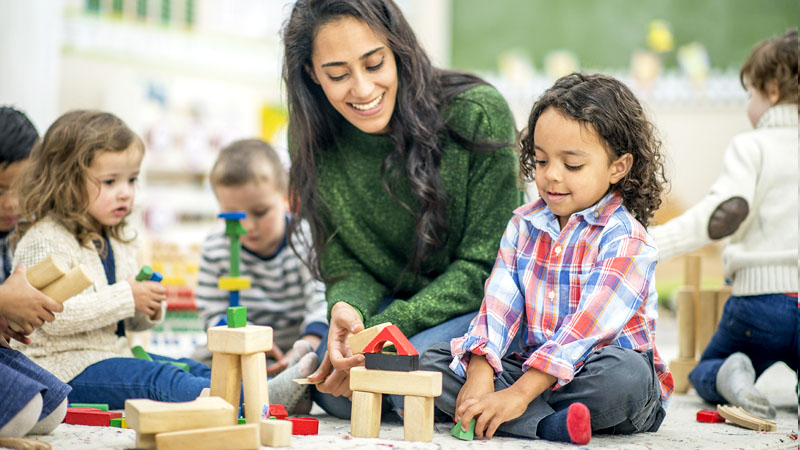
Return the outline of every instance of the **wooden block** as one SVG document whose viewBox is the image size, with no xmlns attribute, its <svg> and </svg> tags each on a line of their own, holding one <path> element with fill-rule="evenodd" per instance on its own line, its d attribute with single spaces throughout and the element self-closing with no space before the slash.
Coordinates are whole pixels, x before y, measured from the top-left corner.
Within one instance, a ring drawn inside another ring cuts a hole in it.
<svg viewBox="0 0 800 450">
<path fill-rule="evenodd" d="M 396 325 L 389 325 L 382 330 L 364 347 L 363 352 L 366 353 L 376 353 L 381 352 L 385 343 L 390 341 L 396 349 L 398 355 L 418 355 L 418 352 L 413 345 Z"/>
<path fill-rule="evenodd" d="M 434 413 L 434 401 L 433 397 L 426 397 L 410 396 L 408 395 L 404 397 L 404 441 L 431 442 L 433 435 Z"/>
<path fill-rule="evenodd" d="M 400 355 L 389 353 L 365 353 L 365 368 L 370 369 L 384 370 L 406 372 L 419 370 L 419 355 Z"/>
<path fill-rule="evenodd" d="M 462 440 L 474 440 L 474 430 L 476 421 L 477 420 L 473 418 L 470 422 L 467 431 L 463 431 L 462 426 L 462 422 L 458 421 L 455 426 L 451 429 L 450 433 L 455 437 Z"/>
<path fill-rule="evenodd" d="M 351 418 L 351 436 L 355 437 L 374 438 L 378 438 L 380 429 L 382 394 L 362 391 L 352 391 Z"/>
<path fill-rule="evenodd" d="M 776 422 L 760 418 L 749 413 L 740 407 L 728 405 L 717 405 L 717 413 L 721 416 L 737 425 L 750 429 L 758 431 L 776 431 L 777 427 Z"/>
<path fill-rule="evenodd" d="M 228 307 L 226 311 L 227 326 L 230 328 L 239 328 L 247 326 L 247 311 L 246 307 L 240 306 L 236 306 L 234 307 Z"/>
<path fill-rule="evenodd" d="M 292 433 L 292 423 L 287 420 L 262 420 L 260 423 L 260 442 L 262 446 L 275 447 L 289 447 Z"/>
<path fill-rule="evenodd" d="M 109 409 L 108 404 L 92 403 L 70 403 L 68 406 L 71 408 L 91 408 L 102 411 L 108 412 Z"/>
<path fill-rule="evenodd" d="M 137 449 L 155 449 L 156 445 L 155 434 L 145 434 L 137 432 L 136 435 L 136 441 L 135 445 Z"/>
<path fill-rule="evenodd" d="M 57 279 L 63 276 L 68 272 L 69 268 L 61 259 L 54 255 L 50 256 L 27 269 L 26 274 L 28 280 L 33 287 L 40 290 Z"/>
<path fill-rule="evenodd" d="M 694 292 L 689 288 L 683 287 L 678 290 L 675 295 L 675 299 L 677 311 L 679 355 L 680 358 L 695 358 L 695 332 L 694 319 L 695 315 L 694 298 Z"/>
<path fill-rule="evenodd" d="M 230 354 L 242 355 L 260 352 L 265 352 L 272 349 L 272 328 L 267 326 L 250 325 L 242 328 L 229 328 L 226 326 L 218 326 L 209 328 L 207 333 L 208 339 L 208 349 L 213 353 L 220 352 Z"/>
<path fill-rule="evenodd" d="M 121 413 L 108 412 L 102 411 L 92 408 L 68 408 L 63 423 L 75 425 L 100 426 L 108 427 L 112 418 L 122 417 Z"/>
<path fill-rule="evenodd" d="M 726 303 L 731 294 L 731 288 L 728 286 L 720 288 L 721 289 L 717 290 L 716 303 L 716 315 L 715 328 L 718 327 L 720 321 L 723 314 Z"/>
<path fill-rule="evenodd" d="M 0 439 L 0 448 L 6 448 L 18 450 L 52 450 L 52 445 L 46 442 L 33 439 L 4 437 Z"/>
<path fill-rule="evenodd" d="M 216 352 L 212 356 L 212 361 L 210 385 L 210 394 L 214 397 L 221 397 L 234 408 L 230 411 L 231 420 L 235 421 L 238 417 L 242 375 L 241 360 L 239 355 Z"/>
<path fill-rule="evenodd" d="M 347 339 L 348 344 L 353 354 L 359 354 L 363 353 L 363 350 L 366 345 L 385 328 L 391 324 L 389 321 L 366 329 L 358 333 L 349 335 Z"/>
<path fill-rule="evenodd" d="M 283 404 L 270 404 L 268 412 L 270 417 L 274 417 L 279 420 L 283 420 L 288 418 L 288 413 Z"/>
<path fill-rule="evenodd" d="M 160 450 L 207 450 L 230 449 L 256 449 L 260 448 L 259 425 L 255 424 L 222 427 L 160 433 L 156 434 L 156 447 Z"/>
<path fill-rule="evenodd" d="M 249 278 L 243 277 L 220 277 L 218 280 L 218 287 L 220 290 L 231 291 L 241 291 L 245 290 L 250 289 L 251 283 Z"/>
<path fill-rule="evenodd" d="M 690 254 L 685 256 L 684 271 L 684 282 L 685 286 L 699 290 L 701 285 L 701 257 L 696 254 Z"/>
<path fill-rule="evenodd" d="M 318 419 L 309 417 L 305 418 L 294 417 L 290 417 L 286 419 L 292 423 L 292 435 L 314 435 L 318 434 L 319 423 Z"/>
<path fill-rule="evenodd" d="M 313 381 L 307 378 L 296 378 L 292 381 L 298 384 L 305 385 L 313 384 L 315 385 L 320 383 L 325 380 Z"/>
<path fill-rule="evenodd" d="M 409 395 L 425 397 L 436 397 L 442 394 L 442 372 L 426 371 L 398 372 L 379 370 L 369 370 L 364 367 L 355 367 L 350 370 L 350 390 L 355 391 L 361 391 L 399 395 Z"/>
<path fill-rule="evenodd" d="M 55 300 L 62 303 L 68 299 L 80 293 L 93 284 L 86 268 L 82 265 L 78 265 L 63 276 L 57 279 L 42 289 L 41 292 Z"/>
<path fill-rule="evenodd" d="M 189 402 L 163 402 L 146 399 L 130 399 L 125 402 L 125 415 L 128 426 L 140 433 L 151 434 L 181 430 L 232 425 L 236 423 L 234 419 L 235 410 L 233 406 L 221 398 L 217 397 L 203 397 Z"/>
<path fill-rule="evenodd" d="M 210 395 L 210 387 L 208 388 L 204 388 L 202 389 L 200 394 L 199 394 L 198 398 L 205 397 L 209 397 Z"/>
<path fill-rule="evenodd" d="M 261 421 L 263 412 L 269 408 L 268 388 L 267 383 L 266 358 L 265 353 L 255 353 L 247 355 L 241 355 L 242 377 L 244 389 L 244 414 L 248 424 L 257 424 Z"/>
<path fill-rule="evenodd" d="M 140 282 L 151 279 L 150 278 L 154 272 L 152 268 L 148 265 L 143 265 L 135 278 L 136 281 Z"/>
<path fill-rule="evenodd" d="M 699 359 L 712 337 L 716 329 L 716 291 L 712 290 L 701 290 L 698 299 L 698 301 L 695 305 L 695 358 Z"/>
<path fill-rule="evenodd" d="M 694 358 L 680 358 L 680 357 L 669 362 L 669 369 L 673 376 L 674 386 L 674 393 L 686 393 L 691 385 L 688 377 L 690 373 L 698 363 Z"/>
</svg>

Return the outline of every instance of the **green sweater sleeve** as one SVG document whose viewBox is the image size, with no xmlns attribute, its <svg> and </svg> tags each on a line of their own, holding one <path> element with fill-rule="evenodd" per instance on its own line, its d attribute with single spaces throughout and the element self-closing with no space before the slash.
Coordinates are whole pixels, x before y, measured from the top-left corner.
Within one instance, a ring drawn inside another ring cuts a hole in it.
<svg viewBox="0 0 800 450">
<path fill-rule="evenodd" d="M 369 318 L 365 323 L 367 327 L 385 322 L 393 322 L 409 337 L 453 318 L 479 309 L 483 296 L 483 287 L 496 258 L 501 237 L 513 210 L 522 203 L 522 194 L 517 187 L 518 161 L 511 146 L 488 152 L 471 151 L 467 186 L 465 220 L 460 240 L 451 256 L 452 260 L 444 272 L 406 301 L 396 300 L 383 311 Z M 453 128 L 463 135 L 476 141 L 505 142 L 514 142 L 515 130 L 512 115 L 504 99 L 493 88 L 486 87 L 475 90 L 489 93 L 484 96 L 463 101 L 451 112 L 457 120 L 452 123 Z M 458 116 L 463 116 L 459 122 Z"/>
</svg>

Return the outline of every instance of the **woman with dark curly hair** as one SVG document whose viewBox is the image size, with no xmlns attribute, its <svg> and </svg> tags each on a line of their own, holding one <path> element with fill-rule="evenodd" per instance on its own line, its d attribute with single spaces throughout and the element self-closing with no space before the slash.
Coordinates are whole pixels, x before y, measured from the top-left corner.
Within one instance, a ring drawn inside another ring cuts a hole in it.
<svg viewBox="0 0 800 450">
<path fill-rule="evenodd" d="M 296 213 L 289 232 L 295 231 L 300 220 L 308 221 L 312 232 L 310 267 L 325 281 L 330 321 L 329 335 L 318 348 L 322 367 L 310 379 L 320 381 L 314 399 L 329 413 L 342 418 L 350 415 L 349 369 L 364 362 L 364 355 L 354 354 L 345 340 L 350 334 L 387 321 L 397 325 L 418 350 L 463 334 L 481 302 L 482 288 L 498 250 L 504 224 L 523 198 L 517 187 L 517 160 L 514 152 L 515 126 L 507 103 L 495 89 L 473 75 L 434 69 L 397 6 L 390 0 L 300 0 L 295 3 L 282 33 L 285 46 L 284 78 L 289 105 L 290 189 L 291 209 Z M 403 397 L 389 397 L 386 407 L 402 412 Z"/>
<path fill-rule="evenodd" d="M 592 432 L 621 434 L 658 430 L 674 386 L 671 373 L 656 351 L 654 339 L 657 299 L 654 276 L 658 250 L 644 228 L 659 205 L 662 187 L 665 183 L 660 143 L 639 102 L 627 87 L 610 76 L 573 74 L 561 78 L 536 101 L 520 143 L 520 162 L 527 178 L 534 180 L 541 198 L 516 210 L 504 233 L 494 268 L 486 284 L 484 300 L 466 335 L 432 347 L 422 356 L 421 367 L 444 372 L 443 394 L 434 401 L 439 408 L 462 423 L 464 430 L 474 417 L 476 435 L 491 438 L 497 430 L 513 435 L 584 444 L 590 441 Z M 509 347 L 518 332 L 522 334 L 522 354 L 507 355 Z"/>
</svg>

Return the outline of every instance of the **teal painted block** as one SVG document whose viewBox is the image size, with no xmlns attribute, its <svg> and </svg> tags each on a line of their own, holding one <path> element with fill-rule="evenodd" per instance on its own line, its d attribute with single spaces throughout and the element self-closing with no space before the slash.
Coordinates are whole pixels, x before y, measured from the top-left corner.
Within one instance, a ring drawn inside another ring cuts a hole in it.
<svg viewBox="0 0 800 450">
<path fill-rule="evenodd" d="M 227 326 L 230 328 L 237 328 L 246 326 L 247 314 L 246 307 L 240 306 L 235 307 L 231 307 L 227 308 Z"/>
<path fill-rule="evenodd" d="M 474 431 L 476 420 L 473 418 L 470 422 L 467 432 L 462 430 L 462 424 L 460 420 L 451 430 L 450 433 L 455 437 L 462 440 L 474 440 Z"/>
<path fill-rule="evenodd" d="M 135 279 L 140 282 L 142 281 L 149 280 L 153 274 L 154 272 L 152 268 L 148 265 L 144 265 L 140 270 Z"/>
</svg>

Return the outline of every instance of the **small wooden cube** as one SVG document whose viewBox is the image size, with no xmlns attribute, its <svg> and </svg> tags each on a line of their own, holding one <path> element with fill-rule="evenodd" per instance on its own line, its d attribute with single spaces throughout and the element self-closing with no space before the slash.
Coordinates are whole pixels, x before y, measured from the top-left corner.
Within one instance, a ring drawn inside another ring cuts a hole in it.
<svg viewBox="0 0 800 450">
<path fill-rule="evenodd" d="M 238 306 L 234 307 L 227 307 L 227 326 L 230 328 L 236 328 L 245 327 L 247 324 L 247 312 L 246 307 L 242 306 Z"/>
<path fill-rule="evenodd" d="M 260 423 L 260 437 L 261 445 L 271 447 L 286 447 L 290 446 L 293 424 L 287 420 L 262 420 Z"/>
</svg>

